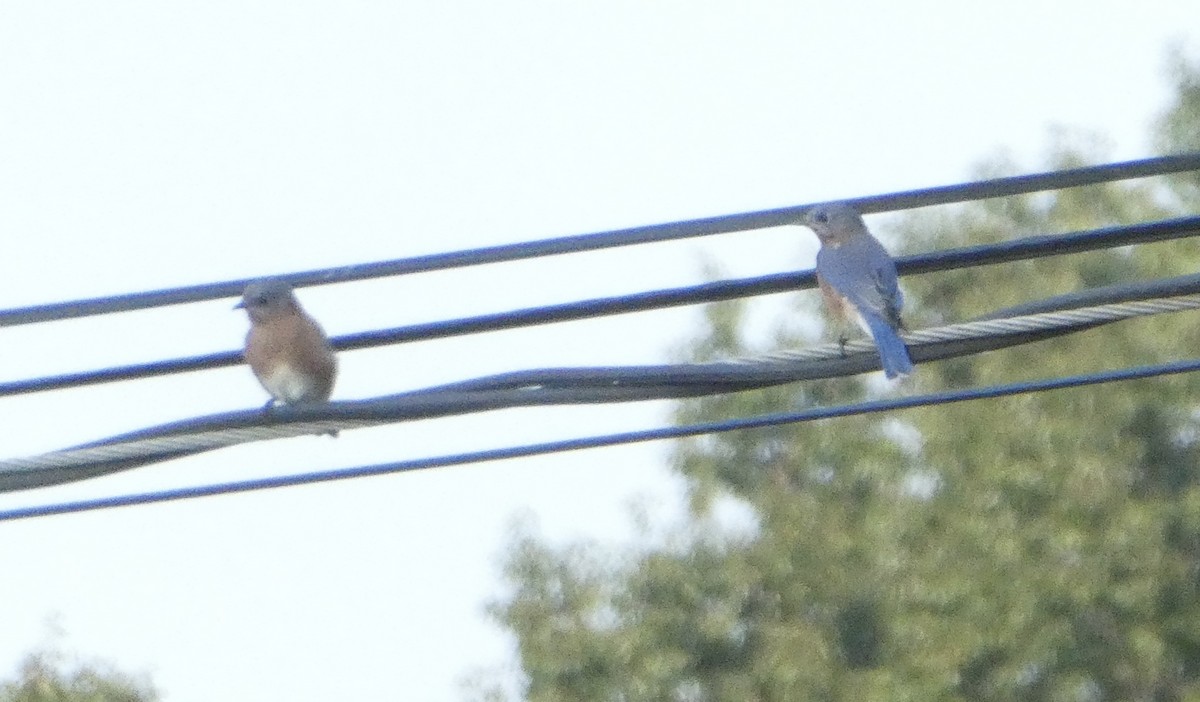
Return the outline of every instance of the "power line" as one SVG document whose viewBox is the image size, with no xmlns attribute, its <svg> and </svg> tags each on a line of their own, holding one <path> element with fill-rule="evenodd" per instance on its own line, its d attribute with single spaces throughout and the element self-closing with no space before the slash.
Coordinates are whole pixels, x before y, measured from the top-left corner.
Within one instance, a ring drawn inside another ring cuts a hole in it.
<svg viewBox="0 0 1200 702">
<path fill-rule="evenodd" d="M 279 276 L 297 287 L 320 285 L 581 252 L 779 226 L 797 222 L 804 212 L 819 202 L 795 206 L 622 229 L 370 263 L 313 270 Z M 846 199 L 866 214 L 997 197 L 1196 170 L 1200 170 L 1200 152 L 1115 163 Z M 28 324 L 238 296 L 251 278 L 221 282 L 0 310 L 0 327 Z"/>
<path fill-rule="evenodd" d="M 735 392 L 800 381 L 849 375 L 877 369 L 880 361 L 872 343 L 864 340 L 844 345 L 828 344 L 801 351 L 779 352 L 760 358 L 698 364 L 604 368 L 549 369 L 505 374 L 372 399 L 263 410 L 224 413 L 153 427 L 34 457 L 0 461 L 0 491 L 19 490 L 81 480 L 241 443 L 421 419 L 429 419 L 504 408 L 667 399 Z M 1049 301 L 1055 311 L 1001 319 L 990 319 L 923 330 L 904 335 L 914 361 L 927 362 L 1040 340 L 1131 317 L 1200 308 L 1200 294 L 1161 299 L 1132 299 L 1112 304 L 1068 309 Z M 1148 286 L 1115 286 L 1129 296 L 1146 294 Z M 1095 296 L 1113 299 L 1120 293 L 1101 288 Z M 1178 288 L 1178 280 L 1161 281 L 1165 289 Z M 1073 294 L 1076 305 L 1087 299 Z M 1191 282 L 1200 289 L 1200 277 Z"/>
<path fill-rule="evenodd" d="M 717 363 L 625 368 L 542 369 L 477 379 L 380 398 L 307 407 L 284 407 L 272 412 L 234 412 L 149 428 L 36 457 L 0 461 L 0 491 L 69 482 L 249 441 L 509 407 L 666 399 L 733 392 L 810 379 L 862 373 L 879 367 L 873 345 L 864 341 Z M 1035 341 L 1130 317 L 1200 307 L 1200 275 L 1084 291 L 994 314 L 980 321 L 923 330 L 905 336 L 915 361 L 925 362 Z M 344 350 L 520 327 L 813 287 L 815 275 L 809 270 L 593 299 L 347 335 L 333 340 L 336 347 Z M 329 283 L 585 251 L 792 223 L 812 205 L 801 206 L 352 266 L 283 276 L 298 285 Z M 1200 232 L 1200 215 L 946 250 L 897 259 L 900 274 L 924 273 L 1195 236 Z M 851 199 L 864 213 L 1072 186 L 1200 168 L 1199 153 Z M 0 312 L 0 326 L 142 308 L 240 294 L 244 280 Z M 0 383 L 0 396 L 238 364 L 240 352 L 221 353 L 5 383 Z M 492 451 L 498 457 L 523 454 L 530 446 Z M 466 462 L 463 454 L 426 460 Z M 605 441 L 606 436 L 572 442 Z"/>
<path fill-rule="evenodd" d="M 816 284 L 814 270 L 804 270 L 628 294 L 343 335 L 330 340 L 338 350 L 353 350 L 598 317 L 813 288 Z M 1000 243 L 963 247 L 896 258 L 901 276 L 1084 252 L 1100 249 L 1192 237 L 1200 235 L 1200 215 L 1132 225 L 1112 226 L 1055 235 L 1032 236 Z M 0 382 L 0 397 L 233 366 L 243 362 L 240 351 L 221 352 L 12 381 Z"/>
<path fill-rule="evenodd" d="M 36 517 L 231 494 L 377 476 L 419 470 L 550 454 L 578 450 L 768 427 L 786 424 L 931 406 L 1148 378 L 1200 371 L 1200 359 L 1182 361 L 1086 374 L 889 399 L 869 401 L 832 407 L 763 415 L 720 421 L 580 438 L 347 468 L 107 497 L 26 507 L 0 511 L 0 522 Z"/>
</svg>

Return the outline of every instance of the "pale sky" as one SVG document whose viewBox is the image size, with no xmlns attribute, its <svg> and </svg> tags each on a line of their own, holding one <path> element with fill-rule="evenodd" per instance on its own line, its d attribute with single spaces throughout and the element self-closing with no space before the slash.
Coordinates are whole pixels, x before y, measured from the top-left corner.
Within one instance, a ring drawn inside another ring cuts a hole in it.
<svg viewBox="0 0 1200 702">
<path fill-rule="evenodd" d="M 0 2 L 0 233 L 8 243 L 0 263 L 0 308 L 312 269 L 957 182 L 969 178 L 974 165 L 1005 150 L 1033 172 L 1057 125 L 1091 130 L 1110 139 L 1112 161 L 1155 155 L 1148 129 L 1171 95 L 1165 71 L 1169 42 L 1180 41 L 1195 57 L 1200 36 L 1194 2 L 818 3 L 754 1 L 560 2 Z M 480 669 L 516 681 L 512 642 L 484 616 L 484 604 L 502 593 L 499 568 L 512 523 L 523 518 L 556 544 L 587 537 L 614 547 L 631 542 L 633 504 L 663 530 L 679 519 L 679 483 L 666 468 L 669 444 L 653 444 L 0 524 L 0 680 L 46 638 L 50 618 L 66 631 L 65 649 L 150 675 L 169 702 L 272 699 L 460 700 L 462 680 Z M 816 240 L 805 229 L 781 229 L 298 291 L 300 299 L 331 335 L 703 281 L 703 261 L 718 259 L 732 277 L 810 268 Z M 0 508 L 386 461 L 663 425 L 668 403 L 520 410 L 247 445 L 55 489 L 0 495 Z M 698 307 L 345 353 L 334 399 L 364 398 L 503 371 L 551 366 L 662 363 L 698 328 Z M 267 399 L 246 367 L 0 399 L 0 458 L 28 455 L 176 419 L 259 406 Z M 229 300 L 0 330 L 1 381 L 237 348 L 248 325 Z M 765 328 L 795 299 L 762 306 Z"/>
</svg>

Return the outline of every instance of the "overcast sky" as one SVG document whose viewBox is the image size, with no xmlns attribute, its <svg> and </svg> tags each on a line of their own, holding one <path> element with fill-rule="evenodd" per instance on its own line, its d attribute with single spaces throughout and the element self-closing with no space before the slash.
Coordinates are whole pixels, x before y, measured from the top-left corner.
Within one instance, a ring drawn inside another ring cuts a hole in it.
<svg viewBox="0 0 1200 702">
<path fill-rule="evenodd" d="M 1058 125 L 1094 131 L 1110 139 L 1112 160 L 1154 156 L 1149 127 L 1170 96 L 1165 60 L 1172 40 L 1198 54 L 1195 2 L 847 2 L 328 2 L 0 2 L 0 281 L 0 308 L 311 269 L 957 182 L 999 152 L 1036 171 Z M 499 566 L 513 521 L 523 520 L 557 543 L 585 536 L 615 546 L 632 540 L 631 505 L 640 505 L 661 530 L 679 519 L 679 484 L 666 467 L 669 445 L 656 444 L 0 524 L 0 680 L 48 636 L 50 619 L 67 632 L 62 646 L 151 676 L 170 702 L 261 699 L 458 700 L 463 679 L 481 670 L 515 680 L 512 642 L 483 615 L 485 603 L 500 594 Z M 812 267 L 816 241 L 805 229 L 782 229 L 304 290 L 299 298 L 331 335 L 703 281 L 705 260 L 719 260 L 732 277 Z M 663 425 L 669 404 L 521 410 L 242 446 L 57 489 L 0 495 L 0 508 L 359 464 Z M 698 328 L 700 310 L 692 308 L 344 353 L 335 399 L 365 398 L 509 369 L 664 362 Z M 266 397 L 245 367 L 0 399 L 0 457 L 23 456 L 181 418 L 260 406 Z M 248 325 L 229 300 L 0 330 L 0 381 L 237 348 Z"/>
</svg>

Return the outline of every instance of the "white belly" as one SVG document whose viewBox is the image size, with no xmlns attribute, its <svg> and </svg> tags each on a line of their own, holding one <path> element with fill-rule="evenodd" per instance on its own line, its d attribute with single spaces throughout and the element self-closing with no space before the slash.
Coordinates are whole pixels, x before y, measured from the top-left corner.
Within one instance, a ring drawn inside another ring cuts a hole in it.
<svg viewBox="0 0 1200 702">
<path fill-rule="evenodd" d="M 270 375 L 263 379 L 263 384 L 270 394 L 277 400 L 284 403 L 291 404 L 312 399 L 312 395 L 315 383 L 311 377 L 296 371 L 290 366 L 285 364 L 280 364 L 274 368 Z"/>
</svg>

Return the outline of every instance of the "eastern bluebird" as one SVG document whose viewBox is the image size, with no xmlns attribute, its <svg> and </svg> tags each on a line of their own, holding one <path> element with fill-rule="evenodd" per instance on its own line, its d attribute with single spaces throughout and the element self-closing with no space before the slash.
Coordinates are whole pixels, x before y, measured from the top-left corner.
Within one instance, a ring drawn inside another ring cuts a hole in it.
<svg viewBox="0 0 1200 702">
<path fill-rule="evenodd" d="M 252 324 L 246 338 L 244 357 L 259 381 L 272 397 L 267 406 L 276 402 L 295 404 L 323 402 L 329 399 L 337 369 L 336 359 L 333 349 L 321 328 L 300 306 L 289 284 L 281 280 L 267 280 L 250 283 L 245 289 L 243 299 L 234 308 L 245 308 Z"/>
<path fill-rule="evenodd" d="M 858 212 L 848 205 L 835 203 L 813 207 L 805 215 L 803 224 L 811 228 L 820 240 L 821 246 L 816 258 L 816 274 L 824 299 L 834 314 L 844 320 L 852 318 L 874 338 L 886 377 L 891 378 L 912 373 L 913 365 L 907 349 L 897 332 L 903 325 L 900 316 L 903 298 L 898 286 L 895 264 L 878 240 L 871 235 Z"/>
</svg>

